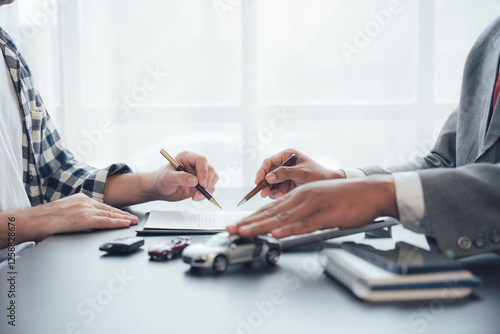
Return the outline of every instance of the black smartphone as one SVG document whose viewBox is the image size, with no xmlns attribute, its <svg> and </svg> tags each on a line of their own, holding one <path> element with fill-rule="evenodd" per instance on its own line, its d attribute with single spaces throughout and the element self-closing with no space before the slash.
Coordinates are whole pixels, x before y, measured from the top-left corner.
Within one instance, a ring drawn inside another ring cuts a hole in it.
<svg viewBox="0 0 500 334">
<path fill-rule="evenodd" d="M 113 240 L 109 242 L 103 244 L 98 248 L 102 251 L 105 251 L 109 253 L 116 254 L 127 254 L 135 251 L 139 249 L 144 243 L 144 238 L 136 237 L 124 237 L 126 238 L 121 238 Z"/>
<path fill-rule="evenodd" d="M 400 274 L 414 274 L 445 271 L 456 271 L 465 269 L 463 264 L 453 259 L 447 257 L 440 253 L 429 251 L 404 242 L 397 242 L 395 248 L 390 250 L 379 250 L 369 245 L 351 242 L 344 242 L 340 247 L 378 266 L 395 273 Z"/>
</svg>

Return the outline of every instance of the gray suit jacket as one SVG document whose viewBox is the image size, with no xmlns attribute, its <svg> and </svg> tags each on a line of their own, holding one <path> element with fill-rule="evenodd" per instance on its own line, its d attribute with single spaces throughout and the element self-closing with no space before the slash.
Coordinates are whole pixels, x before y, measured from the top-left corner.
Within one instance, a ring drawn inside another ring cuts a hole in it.
<svg viewBox="0 0 500 334">
<path fill-rule="evenodd" d="M 495 106 L 489 126 L 487 126 L 489 114 L 492 107 L 493 94 L 499 68 L 500 50 L 500 16 L 481 34 L 469 53 L 464 70 L 459 107 L 451 115 L 443 127 L 434 147 L 428 155 L 413 162 L 387 168 L 373 167 L 361 168 L 367 174 L 392 173 L 402 171 L 417 171 L 422 183 L 426 213 L 441 251 L 451 253 L 457 257 L 461 257 L 500 249 L 500 98 Z"/>
</svg>

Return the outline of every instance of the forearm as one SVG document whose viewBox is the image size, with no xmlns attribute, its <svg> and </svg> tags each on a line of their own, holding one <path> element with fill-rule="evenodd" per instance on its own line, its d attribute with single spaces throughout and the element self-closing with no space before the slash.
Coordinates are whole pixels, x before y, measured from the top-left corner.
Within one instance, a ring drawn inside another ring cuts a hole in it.
<svg viewBox="0 0 500 334">
<path fill-rule="evenodd" d="M 4 212 L 0 212 L 0 248 L 4 248 L 13 243 L 18 244 L 27 241 L 40 241 L 50 235 L 50 228 L 49 221 L 44 220 L 44 215 L 37 206 L 36 208 L 31 208 Z"/>
<path fill-rule="evenodd" d="M 396 198 L 396 188 L 393 176 L 391 175 L 375 175 L 359 181 L 363 183 L 371 201 L 379 207 L 379 216 L 388 216 L 398 219 L 399 215 Z"/>
<path fill-rule="evenodd" d="M 122 207 L 150 201 L 156 199 L 153 193 L 153 188 L 154 180 L 156 176 L 155 173 L 128 173 L 126 174 L 120 174 L 111 176 L 107 178 L 104 194 L 104 203 L 116 207 Z"/>
</svg>

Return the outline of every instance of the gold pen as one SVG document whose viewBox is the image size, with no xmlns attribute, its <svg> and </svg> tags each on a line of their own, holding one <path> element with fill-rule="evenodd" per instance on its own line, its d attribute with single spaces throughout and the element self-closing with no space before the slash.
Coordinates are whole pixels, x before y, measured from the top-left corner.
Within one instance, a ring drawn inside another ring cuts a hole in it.
<svg viewBox="0 0 500 334">
<path fill-rule="evenodd" d="M 253 189 L 238 203 L 237 207 L 238 207 L 248 201 L 267 186 L 270 185 L 265 179 L 265 176 L 264 179 Z M 298 157 L 296 154 L 292 154 L 288 159 L 283 162 L 280 166 L 293 166 L 297 163 L 298 159 Z"/>
<path fill-rule="evenodd" d="M 174 167 L 176 170 L 181 171 L 188 173 L 190 173 L 188 171 L 171 156 L 163 149 L 161 149 L 160 152 Z M 204 188 L 199 184 L 197 184 L 196 187 L 197 190 L 208 199 L 208 200 L 221 209 L 223 208 L 220 205 L 210 193 Z"/>
</svg>

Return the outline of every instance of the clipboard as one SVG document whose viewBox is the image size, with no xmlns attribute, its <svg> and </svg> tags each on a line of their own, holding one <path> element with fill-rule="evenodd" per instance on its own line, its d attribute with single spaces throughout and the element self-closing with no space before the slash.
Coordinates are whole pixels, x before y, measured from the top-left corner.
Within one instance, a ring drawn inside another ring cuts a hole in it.
<svg viewBox="0 0 500 334">
<path fill-rule="evenodd" d="M 199 212 L 177 211 L 160 211 L 152 210 L 145 215 L 140 225 L 142 227 L 136 230 L 137 235 L 185 235 L 208 234 L 213 234 L 225 231 L 225 227 L 234 223 L 250 215 L 254 211 L 203 211 Z"/>
</svg>

